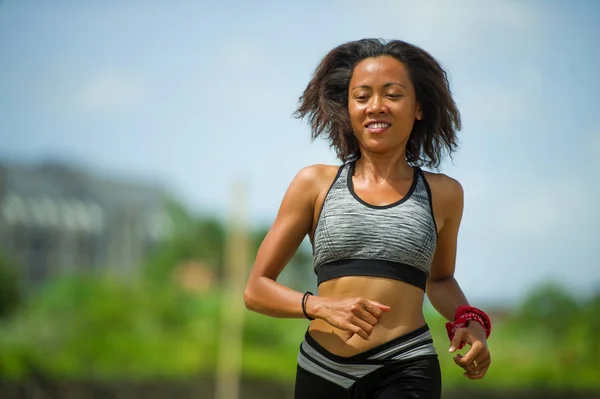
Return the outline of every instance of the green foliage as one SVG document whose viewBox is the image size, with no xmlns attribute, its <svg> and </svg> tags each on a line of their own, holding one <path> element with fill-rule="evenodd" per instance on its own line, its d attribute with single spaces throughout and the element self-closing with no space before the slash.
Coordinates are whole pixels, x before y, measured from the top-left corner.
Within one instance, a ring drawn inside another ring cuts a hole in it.
<svg viewBox="0 0 600 399">
<path fill-rule="evenodd" d="M 550 283 L 546 283 L 536 288 L 520 306 L 518 317 L 521 327 L 529 329 L 536 329 L 536 333 L 541 334 L 548 335 L 554 343 L 559 343 L 568 333 L 572 325 L 577 322 L 577 318 L 581 316 L 581 308 L 579 303 L 562 287 L 556 284 Z"/>
<path fill-rule="evenodd" d="M 184 262 L 192 260 L 202 262 L 216 271 L 221 270 L 224 264 L 225 242 L 225 227 L 219 219 L 211 217 L 205 218 L 200 218 L 190 213 L 177 203 L 173 202 L 168 205 L 167 209 L 174 226 L 171 236 L 157 247 L 151 254 L 145 267 L 146 274 L 154 281 L 163 281 L 169 278 L 174 268 Z"/>
<path fill-rule="evenodd" d="M 107 278 L 72 276 L 58 279 L 48 284 L 26 303 L 22 311 L 5 320 L 0 326 L 0 378 L 25 378 L 32 373 L 41 373 L 56 378 L 109 380 L 113 379 L 194 378 L 199 375 L 214 373 L 220 341 L 219 327 L 221 306 L 221 297 L 217 291 L 201 294 L 190 294 L 168 283 L 147 282 L 129 283 Z M 577 315 L 562 335 L 545 333 L 547 320 L 541 317 L 542 309 L 537 309 L 531 319 L 524 319 L 527 307 L 539 302 L 540 292 L 545 292 L 547 302 L 572 304 L 561 291 L 541 289 L 532 293 L 514 315 L 494 318 L 494 331 L 489 343 L 494 361 L 486 379 L 476 382 L 477 387 L 530 388 L 540 387 L 600 389 L 597 377 L 600 373 L 597 330 L 600 293 L 584 302 L 576 302 Z M 245 311 L 244 320 L 242 369 L 245 375 L 291 382 L 294 377 L 298 347 L 309 323 L 305 320 L 276 319 Z M 439 356 L 446 388 L 474 387 L 474 382 L 465 378 L 452 360 L 442 318 L 428 307 L 426 315 Z M 558 314 L 547 313 L 549 318 Z"/>
<path fill-rule="evenodd" d="M 213 268 L 218 277 L 225 265 L 226 227 L 219 219 L 194 216 L 176 203 L 171 203 L 168 208 L 176 227 L 170 239 L 157 248 L 148 261 L 143 279 L 134 283 L 103 277 L 79 275 L 63 276 L 47 283 L 42 289 L 20 305 L 15 272 L 0 260 L 0 378 L 26 378 L 35 372 L 60 379 L 83 380 L 196 378 L 200 374 L 214 374 L 216 367 L 218 348 L 222 344 L 219 324 L 222 309 L 218 283 L 210 292 L 201 294 L 185 292 L 173 283 L 172 272 L 181 262 L 200 261 Z M 448 345 L 443 318 L 428 307 L 426 315 L 438 353 L 446 387 L 510 387 L 600 388 L 600 339 L 600 292 L 584 301 L 576 299 L 558 285 L 544 284 L 533 291 L 513 313 L 494 318 L 494 332 L 489 342 L 493 363 L 485 380 L 474 382 L 466 379 L 447 351 Z M 242 367 L 243 375 L 292 382 L 298 349 L 309 323 L 305 320 L 276 319 L 244 311 Z M 309 248 L 303 246 L 294 256 L 278 281 L 299 290 L 310 289 L 312 264 Z M 264 227 L 250 231 L 250 257 L 253 258 L 267 232 Z"/>
<path fill-rule="evenodd" d="M 20 302 L 20 297 L 18 276 L 15 269 L 9 265 L 7 261 L 0 256 L 0 320 L 9 316 L 16 310 Z"/>
<path fill-rule="evenodd" d="M 600 290 L 598 290 L 585 304 L 582 311 L 582 319 L 580 323 L 582 327 L 582 333 L 581 340 L 585 342 L 587 349 L 584 354 L 584 360 L 585 364 L 590 365 L 592 369 L 600 370 Z"/>
<path fill-rule="evenodd" d="M 55 377 L 82 379 L 140 378 L 156 376 L 175 377 L 188 374 L 214 364 L 215 319 L 218 312 L 214 297 L 195 298 L 167 284 L 160 287 L 149 284 L 130 285 L 110 279 L 95 279 L 80 276 L 60 279 L 51 283 L 30 301 L 24 311 L 0 329 L 0 374 L 11 378 L 23 378 L 33 372 L 43 372 Z"/>
<path fill-rule="evenodd" d="M 190 261 L 201 262 L 213 270 L 220 281 L 223 279 L 226 259 L 227 229 L 223 221 L 213 216 L 200 216 L 194 215 L 175 202 L 169 202 L 167 210 L 174 223 L 174 228 L 169 239 L 159 245 L 150 255 L 145 266 L 145 274 L 154 281 L 164 281 L 168 279 L 175 268 L 184 262 Z M 295 288 L 305 288 L 308 283 L 306 270 L 311 269 L 312 261 L 310 250 L 302 245 L 292 258 L 282 274 L 285 283 Z M 255 256 L 261 244 L 268 232 L 268 228 L 258 227 L 248 231 L 249 249 L 248 267 L 253 264 Z"/>
</svg>

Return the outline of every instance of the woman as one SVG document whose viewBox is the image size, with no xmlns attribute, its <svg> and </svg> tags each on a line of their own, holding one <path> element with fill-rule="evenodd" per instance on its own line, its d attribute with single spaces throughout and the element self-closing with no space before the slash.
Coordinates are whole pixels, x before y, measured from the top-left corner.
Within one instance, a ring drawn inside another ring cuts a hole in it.
<svg viewBox="0 0 600 399">
<path fill-rule="evenodd" d="M 317 68 L 301 98 L 296 116 L 310 120 L 313 138 L 326 135 L 342 161 L 342 166 L 313 165 L 302 169 L 290 184 L 274 223 L 259 249 L 245 292 L 245 301 L 248 309 L 275 317 L 305 317 L 312 320 L 300 348 L 295 389 L 296 398 L 441 398 L 441 378 L 438 360 L 422 310 L 425 292 L 438 312 L 450 321 L 447 325 L 451 353 L 468 343 L 471 347 L 464 357 L 457 355 L 454 360 L 468 378 L 477 379 L 484 377 L 491 361 L 486 341 L 492 327 L 484 311 L 471 307 L 454 277 L 457 237 L 463 210 L 463 191 L 459 182 L 445 175 L 422 171 L 420 166 L 438 167 L 444 152 L 450 154 L 456 149 L 456 131 L 460 129 L 460 114 L 451 95 L 445 71 L 426 51 L 402 41 L 385 42 L 369 39 L 345 43 L 328 53 Z M 275 281 L 308 233 L 313 247 L 315 272 L 318 280 L 318 294 L 297 292 Z"/>
</svg>

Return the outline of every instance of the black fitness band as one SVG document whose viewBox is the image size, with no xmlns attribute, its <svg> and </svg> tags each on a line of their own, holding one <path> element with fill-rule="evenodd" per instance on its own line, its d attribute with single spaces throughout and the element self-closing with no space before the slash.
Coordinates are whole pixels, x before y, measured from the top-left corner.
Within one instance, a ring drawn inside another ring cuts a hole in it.
<svg viewBox="0 0 600 399">
<path fill-rule="evenodd" d="M 314 320 L 314 318 L 312 318 L 307 314 L 305 304 L 307 299 L 309 295 L 314 295 L 312 292 L 308 291 L 304 293 L 301 304 L 302 306 L 302 310 L 305 317 L 309 320 Z"/>
</svg>

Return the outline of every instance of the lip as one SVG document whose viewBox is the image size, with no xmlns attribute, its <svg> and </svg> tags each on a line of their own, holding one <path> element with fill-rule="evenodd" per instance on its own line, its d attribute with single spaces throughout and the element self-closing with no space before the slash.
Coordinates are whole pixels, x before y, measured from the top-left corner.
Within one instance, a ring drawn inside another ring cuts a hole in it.
<svg viewBox="0 0 600 399">
<path fill-rule="evenodd" d="M 369 133 L 378 134 L 376 133 L 381 133 L 387 130 L 391 125 L 389 122 L 381 120 L 370 120 L 364 124 L 365 127 Z M 369 124 L 380 123 L 387 124 L 388 126 L 387 127 L 379 128 L 369 128 Z"/>
</svg>

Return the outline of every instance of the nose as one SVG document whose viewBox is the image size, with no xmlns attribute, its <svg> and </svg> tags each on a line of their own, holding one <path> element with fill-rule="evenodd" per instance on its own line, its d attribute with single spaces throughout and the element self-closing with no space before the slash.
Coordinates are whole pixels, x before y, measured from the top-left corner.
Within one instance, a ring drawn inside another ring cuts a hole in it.
<svg viewBox="0 0 600 399">
<path fill-rule="evenodd" d="M 387 108 L 384 103 L 382 97 L 378 95 L 373 95 L 375 96 L 372 96 L 368 104 L 366 111 L 369 114 L 378 114 L 387 112 Z"/>
</svg>

